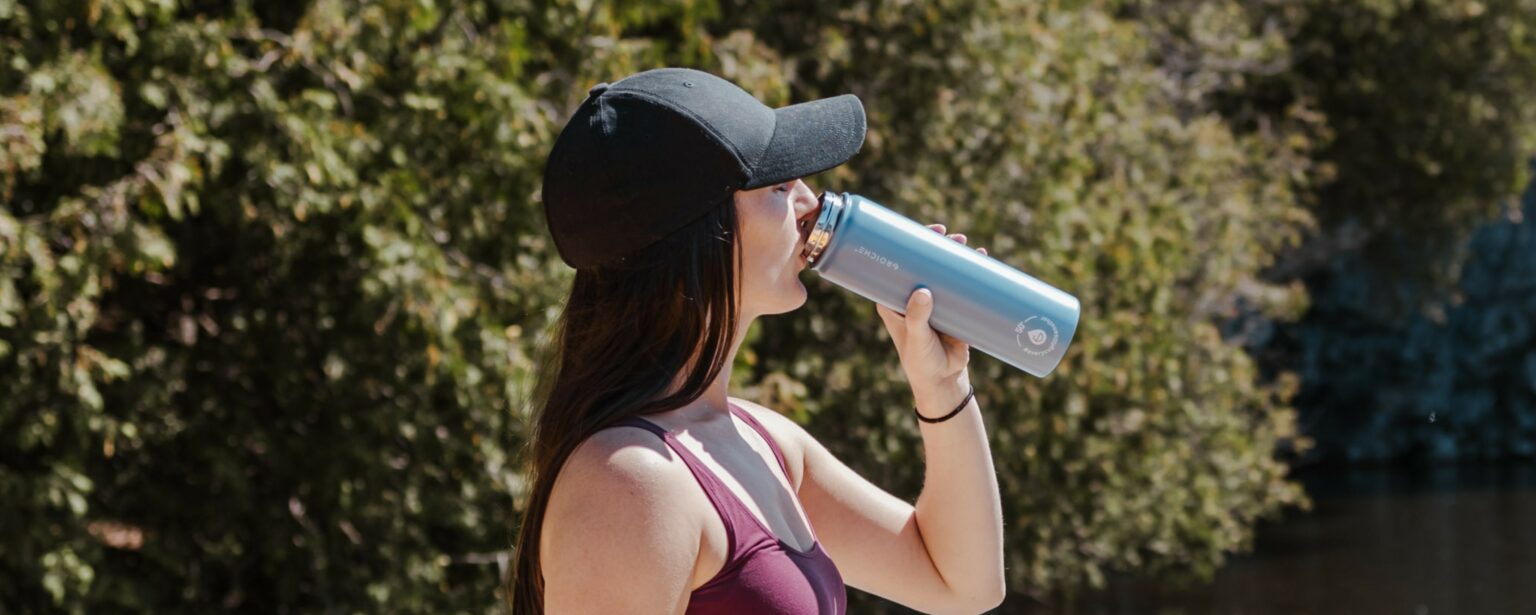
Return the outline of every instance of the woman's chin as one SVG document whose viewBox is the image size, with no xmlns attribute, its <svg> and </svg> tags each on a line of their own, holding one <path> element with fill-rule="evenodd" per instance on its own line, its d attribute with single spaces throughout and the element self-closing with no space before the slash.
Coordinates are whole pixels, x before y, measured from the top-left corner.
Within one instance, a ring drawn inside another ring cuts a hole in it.
<svg viewBox="0 0 1536 615">
<path fill-rule="evenodd" d="M 780 308 L 770 313 L 779 314 L 786 313 L 800 308 L 805 304 L 808 298 L 808 290 L 798 277 L 793 277 L 789 283 L 789 287 L 779 294 L 779 297 L 783 299 L 784 303 L 779 306 Z"/>
<path fill-rule="evenodd" d="M 798 299 L 795 302 L 795 307 L 803 305 L 808 297 L 808 290 L 802 280 L 797 276 L 791 276 L 792 295 Z"/>
</svg>

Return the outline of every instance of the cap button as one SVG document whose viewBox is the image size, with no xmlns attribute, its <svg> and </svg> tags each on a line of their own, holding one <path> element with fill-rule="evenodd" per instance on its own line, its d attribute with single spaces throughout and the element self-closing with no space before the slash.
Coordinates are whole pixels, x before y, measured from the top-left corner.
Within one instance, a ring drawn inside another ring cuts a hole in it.
<svg viewBox="0 0 1536 615">
<path fill-rule="evenodd" d="M 596 96 L 601 94 L 609 88 L 609 84 L 605 82 L 604 83 L 600 83 L 592 87 L 589 91 L 589 96 Z"/>
</svg>

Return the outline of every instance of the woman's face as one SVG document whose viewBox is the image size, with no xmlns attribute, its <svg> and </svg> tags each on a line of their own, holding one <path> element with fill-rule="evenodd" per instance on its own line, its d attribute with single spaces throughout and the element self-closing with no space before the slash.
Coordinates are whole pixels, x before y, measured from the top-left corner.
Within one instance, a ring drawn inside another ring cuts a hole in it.
<svg viewBox="0 0 1536 615">
<path fill-rule="evenodd" d="M 807 291 L 797 275 L 807 265 L 799 256 L 805 240 L 797 225 L 802 219 L 813 223 L 819 207 L 816 196 L 804 181 L 797 179 L 753 190 L 736 192 L 734 197 L 737 208 L 743 261 L 739 281 L 742 319 L 747 321 L 760 315 L 784 313 L 800 307 L 806 301 Z"/>
</svg>

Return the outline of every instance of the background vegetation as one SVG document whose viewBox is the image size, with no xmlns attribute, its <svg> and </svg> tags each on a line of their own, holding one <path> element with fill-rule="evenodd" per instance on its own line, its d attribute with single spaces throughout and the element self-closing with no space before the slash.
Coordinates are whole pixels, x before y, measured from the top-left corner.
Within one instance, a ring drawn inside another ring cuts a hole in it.
<svg viewBox="0 0 1536 615">
<path fill-rule="evenodd" d="M 1295 424 L 1296 357 L 1351 333 L 1285 334 L 1342 261 L 1390 281 L 1369 305 L 1413 305 L 1456 282 L 1467 236 L 1523 184 L 1532 144 L 1536 6 L 1530 0 L 1270 1 L 711 1 L 0 0 L 0 575 L 0 612 L 26 612 L 399 612 L 492 611 L 520 500 L 519 460 L 535 364 L 569 282 L 539 218 L 539 174 L 552 139 L 590 85 L 658 65 L 690 65 L 723 74 L 774 106 L 848 91 L 869 109 L 870 140 L 850 165 L 811 180 L 814 187 L 858 191 L 922 220 L 943 220 L 998 257 L 1081 298 L 1085 314 L 1060 371 L 1036 380 L 977 352 L 972 371 L 992 434 L 1007 514 L 1010 585 L 1022 600 L 1057 601 L 1111 572 L 1204 574 L 1250 543 L 1254 521 L 1306 500 L 1283 463 L 1310 448 Z M 813 297 L 804 311 L 760 321 L 734 369 L 736 389 L 803 422 L 849 464 L 897 495 L 913 499 L 921 488 L 921 453 L 906 384 L 870 303 L 807 276 Z M 1303 371 L 1312 387 L 1339 377 L 1337 368 Z M 853 613 L 889 606 L 855 590 Z"/>
</svg>

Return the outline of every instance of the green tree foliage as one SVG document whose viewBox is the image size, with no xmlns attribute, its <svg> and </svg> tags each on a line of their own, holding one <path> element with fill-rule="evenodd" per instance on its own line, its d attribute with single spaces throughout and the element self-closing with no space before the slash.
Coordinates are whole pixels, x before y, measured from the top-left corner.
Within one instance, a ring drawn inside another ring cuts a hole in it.
<svg viewBox="0 0 1536 615">
<path fill-rule="evenodd" d="M 1214 104 L 1237 130 L 1251 131 L 1286 125 L 1276 114 L 1299 104 L 1326 121 L 1286 127 L 1286 131 L 1315 136 L 1315 189 L 1304 197 L 1320 226 L 1301 249 L 1287 251 L 1266 277 L 1273 280 L 1304 279 L 1314 299 L 1306 320 L 1293 326 L 1250 326 L 1246 341 L 1273 365 L 1296 369 L 1306 385 L 1297 399 L 1303 423 L 1320 445 L 1308 458 L 1387 459 L 1408 455 L 1442 458 L 1529 455 L 1527 404 L 1521 396 L 1519 355 L 1507 355 L 1507 345 L 1520 346 L 1524 333 L 1518 248 L 1506 257 L 1502 233 L 1519 238 L 1520 208 L 1515 197 L 1531 176 L 1527 164 L 1536 149 L 1536 29 L 1536 2 L 1436 0 L 1411 2 L 1242 2 L 1237 11 L 1216 11 L 1212 2 L 1130 2 L 1126 14 L 1146 26 L 1165 72 L 1188 75 L 1187 82 L 1213 84 Z M 1275 63 L 1243 53 L 1242 37 L 1211 33 L 1257 31 L 1288 44 L 1287 62 Z M 1434 412 L 1454 418 L 1454 428 L 1425 420 Z M 1198 27 L 1215 16 L 1230 23 L 1219 29 Z"/>
<path fill-rule="evenodd" d="M 1271 278 L 1326 275 L 1331 264 L 1357 257 L 1378 280 L 1366 288 L 1377 312 L 1390 319 L 1407 316 L 1414 308 L 1427 307 L 1455 288 L 1472 231 L 1513 206 L 1530 178 L 1526 162 L 1536 149 L 1536 60 L 1536 2 L 1525 0 L 1379 0 L 1340 3 L 1318 0 L 1293 3 L 1244 2 L 1247 23 L 1285 38 L 1290 46 L 1290 62 L 1223 88 L 1220 106 L 1240 123 L 1251 124 L 1272 118 L 1280 107 L 1304 103 L 1326 118 L 1326 133 L 1315 153 L 1319 181 L 1311 204 L 1321 229 L 1305 249 L 1288 254 Z M 1187 22 L 1178 16 L 1206 3 L 1147 3 L 1155 21 Z M 1225 54 L 1207 59 L 1209 63 L 1226 64 Z"/>
<path fill-rule="evenodd" d="M 1335 136 L 1319 157 L 1333 166 L 1338 179 L 1324 186 L 1320 196 L 1325 221 L 1334 227 L 1349 223 L 1366 230 L 1360 245 L 1372 263 L 1410 271 L 1400 286 L 1412 290 L 1424 285 L 1411 283 L 1422 278 L 1438 289 L 1448 288 L 1456 281 L 1470 233 L 1510 205 L 1528 180 L 1526 161 L 1536 149 L 1536 107 L 1529 103 L 1536 94 L 1536 2 L 1525 0 L 1444 0 L 1403 2 L 1319 3 L 1299 28 L 1297 75 L 1328 117 Z M 1379 292 L 1387 304 L 1413 304 L 1411 293 Z"/>
<path fill-rule="evenodd" d="M 872 128 L 864 153 L 814 184 L 863 193 L 922 220 L 943 220 L 998 257 L 1082 298 L 1085 316 L 1069 357 L 1049 379 L 1032 379 L 977 352 L 974 368 L 1005 490 L 1012 587 L 1038 597 L 1102 579 L 1107 569 L 1208 571 L 1249 541 L 1254 520 L 1303 499 L 1273 451 L 1293 435 L 1290 378 L 1265 379 L 1219 326 L 1242 309 L 1290 319 L 1307 305 L 1300 287 L 1265 283 L 1258 274 L 1308 230 L 1307 191 L 1331 159 L 1315 161 L 1326 119 L 1308 96 L 1262 97 L 1248 86 L 1292 71 L 1294 30 L 1264 28 L 1262 3 L 1192 2 L 1154 15 L 1132 4 L 957 0 L 937 2 L 547 1 L 0 0 L 0 498 L 0 605 L 22 612 L 155 612 L 173 610 L 420 612 L 490 611 L 522 491 L 518 459 L 534 371 L 570 276 L 549 245 L 538 205 L 543 159 L 559 128 L 590 85 L 656 65 L 691 65 L 721 73 L 774 105 L 853 90 L 865 100 Z M 921 489 L 921 454 L 906 384 L 870 303 L 808 277 L 814 298 L 803 312 L 762 321 L 738 359 L 736 388 L 792 415 L 876 483 L 910 499 Z M 877 602 L 855 593 L 855 609 L 874 610 Z"/>
<path fill-rule="evenodd" d="M 510 543 L 517 399 L 530 369 L 522 338 L 537 331 L 559 295 L 557 266 L 545 258 L 541 223 L 529 214 L 550 123 L 530 79 L 530 30 L 559 34 L 487 4 L 452 7 L 414 2 L 238 2 L 228 6 L 167 2 L 51 2 L 0 4 L 5 209 L 0 212 L 0 382 L 0 494 L 0 602 L 21 609 L 164 611 L 195 605 L 265 612 L 282 610 L 436 611 L 490 603 L 496 568 L 476 561 Z"/>
</svg>

